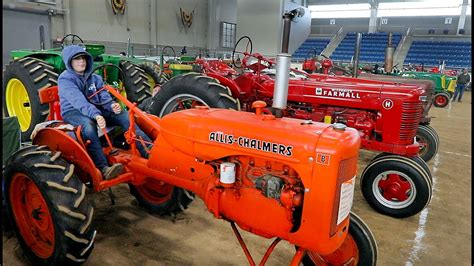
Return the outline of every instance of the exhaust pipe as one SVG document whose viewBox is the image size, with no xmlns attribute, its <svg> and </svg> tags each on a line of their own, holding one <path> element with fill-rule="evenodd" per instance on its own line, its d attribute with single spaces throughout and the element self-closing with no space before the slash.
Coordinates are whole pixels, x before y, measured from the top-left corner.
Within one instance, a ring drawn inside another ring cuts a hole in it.
<svg viewBox="0 0 474 266">
<path fill-rule="evenodd" d="M 302 17 L 304 14 L 304 9 L 300 8 L 297 8 L 284 14 L 283 17 L 284 22 L 283 27 L 282 49 L 281 53 L 277 55 L 276 66 L 276 73 L 274 89 L 274 97 L 272 107 L 277 118 L 283 117 L 283 112 L 287 106 L 288 88 L 290 69 L 291 56 L 288 52 L 291 23 L 291 21 L 296 17 Z"/>
<path fill-rule="evenodd" d="M 358 73 L 357 74 L 358 69 L 360 53 L 361 41 L 362 37 L 362 33 L 357 33 L 356 37 L 355 50 L 354 60 L 353 71 L 353 77 L 357 77 Z"/>
<path fill-rule="evenodd" d="M 385 57 L 385 72 L 390 73 L 393 71 L 393 62 L 394 48 L 392 45 L 392 40 L 393 36 L 392 32 L 389 32 L 388 37 L 388 43 L 386 48 Z"/>
</svg>

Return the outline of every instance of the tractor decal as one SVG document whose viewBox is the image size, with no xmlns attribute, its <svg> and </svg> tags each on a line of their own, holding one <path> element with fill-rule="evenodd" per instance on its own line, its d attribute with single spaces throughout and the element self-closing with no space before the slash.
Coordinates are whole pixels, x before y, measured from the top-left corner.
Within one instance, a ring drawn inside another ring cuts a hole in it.
<svg viewBox="0 0 474 266">
<path fill-rule="evenodd" d="M 384 109 L 388 110 L 392 109 L 392 108 L 394 105 L 393 101 L 390 99 L 385 99 L 382 104 L 382 105 Z"/>
<path fill-rule="evenodd" d="M 293 156 L 293 146 L 288 146 L 283 144 L 270 142 L 257 139 L 254 139 L 246 137 L 236 137 L 232 135 L 228 134 L 224 134 L 223 132 L 210 132 L 209 137 L 209 141 L 211 141 L 225 144 L 232 145 L 236 143 L 240 147 L 253 149 L 261 151 L 268 152 L 289 157 Z"/>
<path fill-rule="evenodd" d="M 316 95 L 326 96 L 339 97 L 346 98 L 359 99 L 361 98 L 358 92 L 353 92 L 352 90 L 346 89 L 331 89 L 329 90 L 321 88 L 316 88 Z"/>
</svg>

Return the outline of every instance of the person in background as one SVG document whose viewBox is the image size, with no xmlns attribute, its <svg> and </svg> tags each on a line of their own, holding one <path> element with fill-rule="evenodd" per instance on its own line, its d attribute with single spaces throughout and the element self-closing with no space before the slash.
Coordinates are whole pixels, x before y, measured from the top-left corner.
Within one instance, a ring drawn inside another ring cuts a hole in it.
<svg viewBox="0 0 474 266">
<path fill-rule="evenodd" d="M 457 76 L 457 84 L 454 95 L 453 96 L 452 101 L 456 101 L 456 99 L 457 98 L 458 99 L 457 101 L 460 102 L 462 101 L 462 97 L 467 84 L 470 83 L 471 79 L 470 74 L 469 76 L 468 69 L 466 68 L 464 68 L 462 73 L 461 74 Z"/>
<path fill-rule="evenodd" d="M 128 111 L 122 109 L 119 103 L 115 102 L 107 90 L 100 90 L 104 85 L 102 77 L 92 72 L 93 68 L 93 60 L 91 55 L 82 47 L 78 45 L 72 45 L 64 48 L 62 52 L 63 60 L 67 69 L 62 72 L 58 79 L 58 91 L 62 117 L 65 122 L 76 127 L 82 125 L 81 133 L 84 140 L 90 140 L 87 150 L 95 165 L 101 172 L 104 179 L 111 179 L 120 175 L 123 169 L 123 164 L 117 163 L 109 166 L 105 155 L 103 152 L 101 143 L 99 139 L 97 125 L 102 129 L 106 129 L 106 123 L 115 126 L 119 126 L 124 130 L 128 130 L 130 124 Z M 151 142 L 150 138 L 141 130 L 136 126 L 136 133 L 138 138 L 142 138 L 144 142 Z M 137 140 L 137 147 L 143 157 L 147 157 L 147 153 L 141 142 Z"/>
</svg>

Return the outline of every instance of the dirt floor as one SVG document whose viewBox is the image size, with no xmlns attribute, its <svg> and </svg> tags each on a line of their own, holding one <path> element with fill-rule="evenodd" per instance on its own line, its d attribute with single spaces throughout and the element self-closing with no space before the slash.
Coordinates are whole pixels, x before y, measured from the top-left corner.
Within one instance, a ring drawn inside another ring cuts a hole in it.
<svg viewBox="0 0 474 266">
<path fill-rule="evenodd" d="M 430 114 L 434 117 L 431 124 L 438 132 L 441 144 L 438 155 L 429 163 L 433 176 L 434 190 L 431 205 L 415 217 L 396 219 L 376 213 L 364 200 L 357 185 L 353 209 L 369 226 L 375 236 L 378 246 L 378 265 L 470 265 L 471 259 L 471 92 L 466 92 L 462 103 L 455 102 L 444 108 L 433 108 Z M 201 200 L 196 199 L 184 213 L 174 217 L 158 217 L 149 214 L 139 207 L 130 193 L 126 184 L 113 189 L 118 198 L 115 206 L 111 205 L 107 192 L 91 195 L 96 206 L 95 219 L 97 234 L 94 251 L 84 265 L 247 265 L 247 260 L 229 224 L 221 220 L 214 219 Z M 28 265 L 23 253 L 15 237 L 4 233 L 3 240 L 3 265 Z M 258 262 L 272 241 L 246 232 L 242 232 L 250 251 Z M 294 253 L 294 247 L 282 241 L 277 247 L 268 261 L 267 265 L 288 265 Z M 362 151 L 359 162 L 359 174 L 376 153 Z"/>
</svg>

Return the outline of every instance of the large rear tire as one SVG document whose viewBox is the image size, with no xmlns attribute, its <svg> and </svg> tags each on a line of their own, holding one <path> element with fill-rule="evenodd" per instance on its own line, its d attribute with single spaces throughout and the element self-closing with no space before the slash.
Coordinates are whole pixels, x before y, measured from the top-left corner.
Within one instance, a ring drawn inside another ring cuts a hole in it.
<svg viewBox="0 0 474 266">
<path fill-rule="evenodd" d="M 123 83 L 128 100 L 132 102 L 140 103 L 147 98 L 152 96 L 152 90 L 153 88 L 149 81 L 149 78 L 145 71 L 137 65 L 129 61 L 122 60 L 119 65 L 123 72 L 124 77 Z"/>
<path fill-rule="evenodd" d="M 163 85 L 159 93 L 157 93 L 147 107 L 146 111 L 157 116 L 162 117 L 167 114 L 180 110 L 192 108 L 196 106 L 203 105 L 213 108 L 240 110 L 240 105 L 238 100 L 234 99 L 229 89 L 221 84 L 215 79 L 198 73 L 191 72 L 174 77 Z"/>
<path fill-rule="evenodd" d="M 30 136 L 36 124 L 43 122 L 47 119 L 49 112 L 48 104 L 40 104 L 38 92 L 39 89 L 52 86 L 57 85 L 57 80 L 58 74 L 54 72 L 54 68 L 46 62 L 36 58 L 30 57 L 25 57 L 13 61 L 5 67 L 3 82 L 3 104 L 6 117 L 17 116 L 20 125 L 22 142 L 30 140 Z"/>
<path fill-rule="evenodd" d="M 349 265 L 372 266 L 376 265 L 378 252 L 378 248 L 374 237 L 368 226 L 363 221 L 363 220 L 352 212 L 350 214 L 350 221 L 348 234 L 341 247 L 330 255 L 324 256 L 308 251 L 302 260 L 302 264 L 306 266 L 313 265 Z"/>
<path fill-rule="evenodd" d="M 415 215 L 423 210 L 430 203 L 432 192 L 432 184 L 431 177 L 426 166 L 422 166 L 419 162 L 403 156 L 395 155 L 385 155 L 377 158 L 367 165 L 361 176 L 361 184 L 362 194 L 371 207 L 380 213 L 397 218 L 403 218 Z"/>
<path fill-rule="evenodd" d="M 93 248 L 96 231 L 92 225 L 93 209 L 85 193 L 86 187 L 74 173 L 74 165 L 60 157 L 60 152 L 53 152 L 42 146 L 33 146 L 20 150 L 10 157 L 5 170 L 7 210 L 11 218 L 15 233 L 25 253 L 34 265 L 65 265 L 83 263 L 90 254 Z"/>
<path fill-rule="evenodd" d="M 167 183 L 150 179 L 147 183 L 139 186 L 129 185 L 131 194 L 137 199 L 138 203 L 151 213 L 155 213 L 161 215 L 171 215 L 183 212 L 194 199 L 194 194 L 186 190 L 167 184 Z"/>
</svg>

